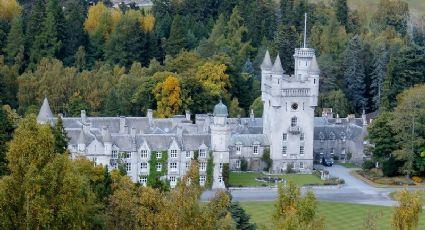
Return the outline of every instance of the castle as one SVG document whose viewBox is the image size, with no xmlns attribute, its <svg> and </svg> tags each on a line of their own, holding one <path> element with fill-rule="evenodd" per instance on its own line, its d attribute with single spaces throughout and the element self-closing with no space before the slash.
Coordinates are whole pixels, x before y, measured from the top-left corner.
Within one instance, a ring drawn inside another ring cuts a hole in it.
<svg viewBox="0 0 425 230">
<path fill-rule="evenodd" d="M 261 89 L 264 106 L 263 118 L 255 118 L 253 112 L 246 118 L 228 118 L 228 109 L 221 101 L 213 108 L 213 114 L 196 114 L 193 121 L 188 110 L 185 115 L 178 115 L 167 119 L 153 118 L 153 110 L 147 110 L 147 117 L 88 117 L 83 109 L 80 117 L 62 117 L 64 127 L 70 140 L 68 147 L 72 158 L 83 156 L 109 168 L 117 168 L 119 163 L 124 165 L 128 175 L 133 181 L 147 185 L 149 172 L 157 172 L 169 181 L 171 187 L 175 186 L 179 178 L 183 176 L 189 168 L 192 159 L 197 158 L 199 162 L 200 184 L 205 185 L 207 178 L 208 159 L 212 157 L 213 165 L 210 171 L 213 175 L 212 188 L 225 188 L 222 174 L 224 165 L 229 164 L 230 170 L 240 170 L 242 163 L 247 163 L 249 171 L 262 171 L 266 165 L 261 159 L 264 151 L 270 151 L 270 157 L 273 162 L 270 173 L 283 173 L 290 167 L 301 173 L 308 173 L 312 171 L 314 158 L 318 159 L 325 155 L 334 156 L 339 159 L 359 161 L 363 160 L 363 138 L 366 134 L 367 119 L 365 114 L 360 118 L 356 118 L 352 115 L 346 118 L 334 117 L 330 108 L 323 111 L 323 117 L 314 117 L 314 111 L 317 104 L 319 92 L 319 78 L 320 70 L 316 60 L 314 49 L 304 47 L 295 50 L 295 74 L 286 76 L 278 55 L 273 64 L 268 50 L 261 65 L 262 75 Z M 46 97 L 37 118 L 37 122 L 53 124 L 56 120 L 51 111 Z M 153 158 L 156 164 L 149 164 Z"/>
</svg>

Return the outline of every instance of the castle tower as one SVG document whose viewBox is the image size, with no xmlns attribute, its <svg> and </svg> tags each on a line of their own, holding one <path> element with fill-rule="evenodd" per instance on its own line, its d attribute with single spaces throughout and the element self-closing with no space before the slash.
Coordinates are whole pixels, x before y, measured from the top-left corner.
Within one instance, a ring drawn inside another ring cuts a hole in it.
<svg viewBox="0 0 425 230">
<path fill-rule="evenodd" d="M 223 180 L 222 173 L 223 164 L 229 163 L 229 153 L 228 146 L 229 146 L 231 130 L 227 122 L 228 111 L 226 106 L 221 101 L 214 107 L 213 120 L 213 124 L 210 126 L 211 130 L 211 145 L 213 153 L 214 170 L 213 171 L 213 181 L 212 188 L 215 189 L 222 188 L 226 188 Z"/>
<path fill-rule="evenodd" d="M 271 69 L 268 51 L 261 66 L 262 74 L 262 100 L 264 104 L 263 117 L 263 133 L 267 135 L 271 144 L 270 151 L 274 172 L 285 172 L 290 165 L 301 172 L 311 172 L 313 165 L 313 145 L 314 123 L 314 110 L 317 105 L 317 101 L 319 86 L 319 78 L 320 70 L 317 63 L 315 55 L 315 50 L 307 47 L 305 42 L 303 48 L 299 48 L 295 49 L 294 57 L 295 61 L 294 75 L 285 75 L 278 55 Z"/>
</svg>

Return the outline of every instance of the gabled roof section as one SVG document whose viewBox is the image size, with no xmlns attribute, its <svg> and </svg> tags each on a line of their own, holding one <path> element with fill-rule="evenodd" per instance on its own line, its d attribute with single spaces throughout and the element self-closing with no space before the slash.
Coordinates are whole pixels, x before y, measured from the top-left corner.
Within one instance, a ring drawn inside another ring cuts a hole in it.
<svg viewBox="0 0 425 230">
<path fill-rule="evenodd" d="M 54 118 L 53 114 L 50 108 L 47 97 L 44 98 L 44 99 L 38 115 L 37 117 L 37 121 L 40 123 L 45 123 L 49 121 L 50 119 Z"/>
<path fill-rule="evenodd" d="M 270 70 L 272 68 L 273 64 L 271 61 L 271 59 L 269 51 L 267 50 L 265 54 L 265 56 L 261 65 L 261 69 Z"/>
<path fill-rule="evenodd" d="M 316 74 L 320 74 L 320 69 L 317 62 L 316 57 L 315 55 L 314 55 L 309 67 L 309 72 L 312 73 Z"/>
<path fill-rule="evenodd" d="M 282 74 L 284 73 L 284 70 L 283 70 L 279 54 L 278 54 L 274 63 L 272 70 L 272 72 Z"/>
</svg>

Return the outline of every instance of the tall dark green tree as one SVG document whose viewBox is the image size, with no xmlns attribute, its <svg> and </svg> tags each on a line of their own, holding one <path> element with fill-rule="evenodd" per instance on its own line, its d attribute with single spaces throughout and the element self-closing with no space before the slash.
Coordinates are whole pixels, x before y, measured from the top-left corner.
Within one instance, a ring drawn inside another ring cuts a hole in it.
<svg viewBox="0 0 425 230">
<path fill-rule="evenodd" d="M 188 46 L 187 31 L 185 28 L 185 24 L 183 21 L 181 16 L 177 15 L 176 15 L 173 20 L 173 21 L 171 25 L 170 34 L 167 40 L 166 39 L 165 48 L 166 54 L 174 56 L 175 55 L 179 53 L 182 49 L 186 49 Z"/>
<path fill-rule="evenodd" d="M 294 70 L 294 58 L 288 54 L 293 54 L 294 51 L 297 46 L 297 40 L 298 36 L 294 25 L 289 27 L 285 25 L 281 25 L 278 30 L 274 39 L 273 44 L 273 45 L 275 52 L 279 54 L 282 62 L 283 69 L 288 73 L 292 73 Z"/>
<path fill-rule="evenodd" d="M 356 111 L 359 112 L 366 107 L 366 99 L 365 95 L 366 91 L 365 78 L 365 69 L 362 57 L 363 45 L 362 39 L 359 35 L 355 35 L 355 36 L 351 38 L 347 45 L 345 53 L 345 68 L 344 77 L 346 82 L 346 86 L 348 91 L 348 96 L 352 103 Z"/>
<path fill-rule="evenodd" d="M 372 154 L 372 158 L 376 161 L 380 161 L 381 162 L 389 159 L 392 155 L 393 151 L 397 149 L 397 142 L 395 138 L 395 133 L 389 122 L 393 119 L 391 113 L 385 112 L 379 115 L 371 124 L 368 128 L 368 139 L 373 146 L 373 147 L 369 149 L 370 153 Z"/>
<path fill-rule="evenodd" d="M 228 209 L 232 216 L 232 217 L 236 224 L 237 229 L 242 230 L 255 230 L 257 225 L 250 223 L 250 217 L 246 212 L 240 205 L 239 202 L 232 202 L 229 207 Z"/>
<path fill-rule="evenodd" d="M 63 121 L 61 117 L 59 116 L 55 124 L 52 128 L 52 133 L 54 137 L 54 149 L 55 153 L 62 154 L 66 152 L 68 145 L 69 137 L 68 137 L 63 125 Z"/>
<path fill-rule="evenodd" d="M 27 47 L 32 47 L 34 41 L 37 36 L 41 33 L 43 21 L 45 17 L 45 0 L 36 0 L 34 4 L 33 4 L 29 13 L 28 19 L 26 25 L 26 39 Z"/>
<path fill-rule="evenodd" d="M 86 17 L 87 11 L 87 5 L 86 1 L 78 0 L 68 1 L 66 5 L 64 10 L 65 24 L 66 25 L 65 30 L 65 35 L 63 50 L 64 64 L 69 65 L 75 63 L 74 55 L 77 51 L 80 46 L 84 46 L 86 42 L 86 36 L 83 30 L 83 25 Z"/>
<path fill-rule="evenodd" d="M 21 17 L 16 17 L 12 20 L 11 24 L 11 28 L 8 34 L 6 47 L 4 49 L 5 54 L 6 58 L 6 62 L 10 64 L 15 63 L 15 60 L 18 55 L 23 55 L 24 53 L 25 41 L 25 37 L 23 29 L 23 22 Z"/>
<path fill-rule="evenodd" d="M 7 149 L 7 142 L 11 140 L 12 136 L 13 128 L 14 130 L 13 125 L 8 117 L 6 112 L 3 108 L 1 101 L 0 102 L 0 178 L 8 173 L 7 166 L 7 161 L 6 157 Z"/>
<path fill-rule="evenodd" d="M 294 7 L 294 0 L 282 0 L 280 1 L 281 17 L 281 21 L 283 25 L 290 26 L 294 24 L 294 16 L 295 16 L 293 11 Z"/>
<path fill-rule="evenodd" d="M 384 78 L 386 73 L 386 67 L 388 63 L 388 54 L 384 46 L 380 45 L 379 47 L 374 50 L 373 66 L 373 70 L 371 76 L 371 90 L 370 95 L 374 95 L 372 97 L 372 108 L 375 110 L 379 109 L 381 101 L 381 94 L 382 96 Z"/>
<path fill-rule="evenodd" d="M 336 16 L 341 25 L 346 26 L 344 27 L 348 28 L 349 16 L 349 10 L 347 2 L 347 0 L 335 0 L 334 3 L 335 10 Z"/>
</svg>

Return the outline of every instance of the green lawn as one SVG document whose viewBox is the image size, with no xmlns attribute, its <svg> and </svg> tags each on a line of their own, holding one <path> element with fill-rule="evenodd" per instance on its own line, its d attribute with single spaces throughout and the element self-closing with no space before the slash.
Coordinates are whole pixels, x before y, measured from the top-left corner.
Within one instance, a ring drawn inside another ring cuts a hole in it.
<svg viewBox="0 0 425 230">
<path fill-rule="evenodd" d="M 356 230 L 361 229 L 362 224 L 365 217 L 369 212 L 374 213 L 382 213 L 382 216 L 378 220 L 378 229 L 391 229 L 391 217 L 393 209 L 392 207 L 354 204 L 345 203 L 323 202 L 319 202 L 318 207 L 318 214 L 325 218 L 325 230 Z M 241 202 L 241 206 L 251 215 L 251 222 L 256 223 L 259 229 L 271 229 L 272 225 L 272 217 L 274 209 L 274 202 Z M 425 229 L 425 213 L 422 213 L 420 219 L 419 224 L 417 229 Z"/>
<path fill-rule="evenodd" d="M 241 186 L 245 187 L 254 186 L 272 185 L 275 183 L 269 183 L 257 181 L 256 180 L 257 177 L 264 177 L 264 174 L 263 174 L 259 172 L 230 172 L 229 181 L 230 185 L 235 186 Z M 318 177 L 314 175 L 306 174 L 307 175 L 299 174 L 286 174 L 288 175 L 284 175 L 272 176 L 275 177 L 283 178 L 285 179 L 294 181 L 298 186 L 302 186 L 308 184 L 315 184 L 322 185 L 323 181 Z"/>
</svg>

